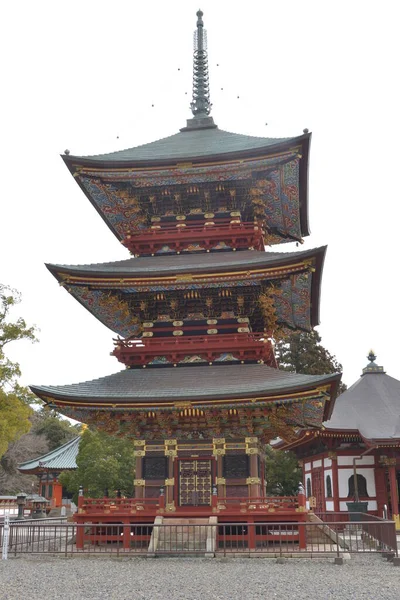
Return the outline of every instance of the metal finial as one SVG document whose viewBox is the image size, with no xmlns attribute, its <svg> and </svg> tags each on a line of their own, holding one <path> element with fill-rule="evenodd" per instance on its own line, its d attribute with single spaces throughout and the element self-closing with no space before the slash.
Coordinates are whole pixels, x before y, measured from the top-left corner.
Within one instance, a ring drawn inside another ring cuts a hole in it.
<svg viewBox="0 0 400 600">
<path fill-rule="evenodd" d="M 203 13 L 200 9 L 197 13 L 197 28 L 194 34 L 193 76 L 193 86 L 191 108 L 192 112 L 195 117 L 206 117 L 210 114 L 211 108 L 209 88 L 207 47 L 207 34 L 202 19 Z"/>
<path fill-rule="evenodd" d="M 382 366 L 378 366 L 375 362 L 376 358 L 377 358 L 373 350 L 371 349 L 367 357 L 370 362 L 368 364 L 362 371 L 362 375 L 365 375 L 369 373 L 373 373 L 374 374 L 379 373 L 384 374 L 385 372 L 383 367 Z"/>
</svg>

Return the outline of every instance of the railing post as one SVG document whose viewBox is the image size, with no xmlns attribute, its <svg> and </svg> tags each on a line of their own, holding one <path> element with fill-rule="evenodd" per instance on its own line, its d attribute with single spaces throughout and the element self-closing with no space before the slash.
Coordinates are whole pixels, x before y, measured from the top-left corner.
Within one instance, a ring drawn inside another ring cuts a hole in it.
<svg viewBox="0 0 400 600">
<path fill-rule="evenodd" d="M 76 528 L 76 548 L 82 550 L 83 550 L 84 546 L 84 530 L 85 526 L 84 523 L 79 523 L 79 522 L 75 524 Z"/>
<path fill-rule="evenodd" d="M 212 489 L 212 493 L 211 502 L 212 509 L 217 509 L 218 503 L 218 496 L 217 485 L 215 484 Z"/>
<path fill-rule="evenodd" d="M 9 540 L 9 530 L 10 532 L 9 516 L 7 513 L 4 517 L 3 534 L 3 539 L 2 556 L 2 560 L 7 560 L 8 556 Z"/>
<path fill-rule="evenodd" d="M 165 508 L 165 492 L 164 487 L 161 487 L 160 489 L 159 504 L 159 508 L 164 510 Z"/>
<path fill-rule="evenodd" d="M 255 524 L 249 521 L 248 526 L 248 549 L 251 550 L 255 550 L 256 548 L 256 539 Z"/>
<path fill-rule="evenodd" d="M 306 521 L 302 521 L 298 523 L 299 529 L 299 547 L 301 550 L 305 550 L 307 546 L 306 537 Z"/>
</svg>

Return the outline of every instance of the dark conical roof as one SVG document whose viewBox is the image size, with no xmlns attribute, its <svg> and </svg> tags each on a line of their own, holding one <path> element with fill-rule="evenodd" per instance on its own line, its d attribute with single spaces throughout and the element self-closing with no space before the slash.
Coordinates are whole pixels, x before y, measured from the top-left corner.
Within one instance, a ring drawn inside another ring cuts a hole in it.
<svg viewBox="0 0 400 600">
<path fill-rule="evenodd" d="M 389 376 L 384 372 L 383 368 L 375 364 L 376 357 L 371 351 L 368 357 L 370 362 L 363 370 L 362 376 L 345 392 L 337 398 L 332 417 L 325 425 L 327 430 L 358 430 L 364 439 L 374 441 L 395 439 L 400 440 L 400 381 Z"/>
</svg>

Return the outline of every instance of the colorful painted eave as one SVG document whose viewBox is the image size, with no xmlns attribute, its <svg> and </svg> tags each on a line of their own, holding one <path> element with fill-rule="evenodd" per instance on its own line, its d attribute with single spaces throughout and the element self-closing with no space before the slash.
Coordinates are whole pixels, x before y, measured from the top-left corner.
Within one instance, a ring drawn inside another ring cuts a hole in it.
<svg viewBox="0 0 400 600">
<path fill-rule="evenodd" d="M 53 275 L 86 309 L 114 332 L 124 337 L 137 334 L 139 330 L 137 322 L 122 299 L 114 302 L 109 293 L 115 290 L 126 294 L 172 290 L 218 288 L 244 286 L 260 286 L 262 281 L 283 282 L 283 297 L 277 297 L 276 303 L 281 322 L 290 327 L 307 330 L 319 324 L 319 310 L 321 279 L 326 247 L 306 251 L 291 253 L 270 253 L 251 251 L 233 252 L 153 258 L 148 257 L 134 258 L 121 262 L 81 266 L 46 265 Z M 283 300 L 287 292 L 289 301 Z M 297 320 L 292 320 L 298 312 Z"/>
<path fill-rule="evenodd" d="M 120 199 L 110 190 L 99 190 L 96 182 L 103 181 L 102 185 L 120 181 L 129 182 L 138 189 L 153 185 L 165 185 L 173 183 L 195 183 L 210 179 L 220 181 L 244 177 L 238 172 L 264 169 L 273 163 L 280 164 L 298 157 L 298 167 L 296 201 L 300 227 L 296 235 L 304 237 L 310 234 L 308 222 L 308 163 L 311 134 L 307 133 L 299 137 L 278 139 L 250 137 L 222 131 L 218 129 L 208 129 L 180 133 L 158 141 L 128 150 L 102 155 L 85 157 L 66 155 L 61 156 L 83 191 L 107 225 L 121 241 L 124 236 L 124 231 L 128 225 L 123 218 L 124 208 L 120 203 Z M 135 227 L 131 215 L 128 228 Z M 288 196 L 284 203 L 291 202 Z"/>
</svg>

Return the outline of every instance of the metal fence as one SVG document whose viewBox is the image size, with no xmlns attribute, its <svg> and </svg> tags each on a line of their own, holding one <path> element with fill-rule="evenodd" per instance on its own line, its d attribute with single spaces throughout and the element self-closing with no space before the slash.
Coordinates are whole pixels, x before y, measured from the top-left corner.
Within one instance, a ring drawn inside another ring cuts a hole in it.
<svg viewBox="0 0 400 600">
<path fill-rule="evenodd" d="M 10 522 L 7 542 L 0 525 L 0 545 L 7 556 L 17 556 L 25 554 L 61 554 L 66 556 L 88 554 L 101 554 L 147 556 L 178 555 L 238 556 L 251 555 L 286 557 L 340 556 L 344 553 L 387 553 L 398 556 L 395 522 L 376 519 L 359 521 L 326 521 L 290 523 L 230 523 L 200 524 L 104 524 L 88 523 L 84 524 L 34 521 Z"/>
</svg>

